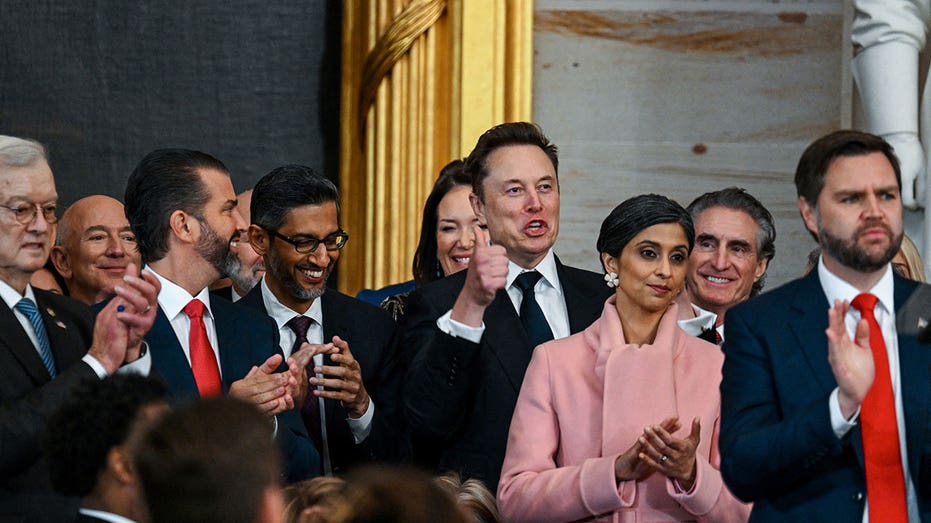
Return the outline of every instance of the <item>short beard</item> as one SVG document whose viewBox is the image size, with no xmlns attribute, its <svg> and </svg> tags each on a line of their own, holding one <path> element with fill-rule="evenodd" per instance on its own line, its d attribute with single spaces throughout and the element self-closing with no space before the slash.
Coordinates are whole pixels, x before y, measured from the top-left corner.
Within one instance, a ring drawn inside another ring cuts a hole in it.
<svg viewBox="0 0 931 523">
<path fill-rule="evenodd" d="M 232 252 L 229 246 L 230 240 L 225 241 L 219 237 L 217 233 L 209 226 L 205 219 L 197 217 L 201 224 L 201 238 L 195 246 L 196 252 L 216 269 L 220 275 L 231 278 L 238 260 L 234 252 Z"/>
<path fill-rule="evenodd" d="M 894 235 L 892 231 L 885 223 L 869 222 L 856 230 L 850 239 L 846 239 L 833 235 L 824 228 L 821 218 L 820 213 L 816 213 L 818 228 L 818 235 L 823 251 L 844 266 L 859 272 L 868 273 L 878 271 L 887 265 L 899 251 L 904 232 L 900 232 L 898 236 Z M 887 231 L 891 240 L 888 248 L 883 252 L 877 255 L 872 255 L 857 246 L 857 241 L 863 230 L 875 227 L 880 227 Z"/>
<path fill-rule="evenodd" d="M 248 271 L 243 271 L 243 264 L 241 260 L 238 256 L 233 256 L 233 261 L 227 276 L 231 279 L 232 283 L 235 288 L 244 290 L 245 292 L 249 291 L 262 279 L 255 274 L 254 266 L 250 267 Z"/>
<path fill-rule="evenodd" d="M 273 277 L 277 279 L 291 296 L 300 301 L 312 301 L 322 296 L 326 289 L 326 282 L 329 276 L 328 269 L 324 268 L 324 285 L 319 289 L 307 289 L 300 285 L 293 277 L 289 271 L 287 266 L 274 254 L 270 252 L 266 259 L 267 263 L 266 269 Z"/>
</svg>

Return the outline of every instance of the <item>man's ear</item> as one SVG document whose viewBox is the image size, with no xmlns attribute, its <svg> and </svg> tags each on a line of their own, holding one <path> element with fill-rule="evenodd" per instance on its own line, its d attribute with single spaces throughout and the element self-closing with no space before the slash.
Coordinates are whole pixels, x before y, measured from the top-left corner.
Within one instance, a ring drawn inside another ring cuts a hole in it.
<svg viewBox="0 0 931 523">
<path fill-rule="evenodd" d="M 807 229 L 817 237 L 818 235 L 818 229 L 817 208 L 809 203 L 804 197 L 799 197 L 798 202 L 800 213 Z"/>
<path fill-rule="evenodd" d="M 57 245 L 52 247 L 50 254 L 51 261 L 58 272 L 65 280 L 69 280 L 72 276 L 72 270 L 70 266 L 70 261 L 63 247 Z"/>
<path fill-rule="evenodd" d="M 257 254 L 264 256 L 268 251 L 270 247 L 270 239 L 268 233 L 260 226 L 253 224 L 248 227 L 247 233 L 249 237 L 250 244 Z"/>
<path fill-rule="evenodd" d="M 107 468 L 115 478 L 117 478 L 121 483 L 126 484 L 134 483 L 136 480 L 133 470 L 131 460 L 124 445 L 118 445 L 109 449 L 106 457 L 107 463 Z"/>
<path fill-rule="evenodd" d="M 473 191 L 469 196 L 470 201 L 473 211 L 477 218 L 480 224 L 487 225 L 487 221 L 485 217 L 484 204 L 478 196 Z"/>
<path fill-rule="evenodd" d="M 172 232 L 179 241 L 186 243 L 195 243 L 197 236 L 194 231 L 195 228 L 194 223 L 196 220 L 193 216 L 181 210 L 175 210 L 169 217 L 169 225 Z M 199 234 L 199 223 L 196 227 Z"/>
<path fill-rule="evenodd" d="M 762 277 L 765 275 L 768 265 L 768 261 L 765 257 L 759 261 L 755 270 L 754 282 L 758 281 Z"/>
</svg>

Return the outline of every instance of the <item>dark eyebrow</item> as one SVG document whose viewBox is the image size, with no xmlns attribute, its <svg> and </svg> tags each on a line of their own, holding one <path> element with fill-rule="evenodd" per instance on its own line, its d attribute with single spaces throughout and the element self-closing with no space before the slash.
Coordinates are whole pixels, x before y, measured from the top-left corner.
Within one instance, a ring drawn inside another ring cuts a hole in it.
<svg viewBox="0 0 931 523">
<path fill-rule="evenodd" d="M 707 233 L 702 233 L 696 236 L 695 240 L 696 242 L 703 241 L 711 240 L 715 242 L 719 241 L 717 237 L 711 234 Z"/>
<path fill-rule="evenodd" d="M 753 245 L 748 241 L 737 239 L 733 240 L 729 240 L 727 243 L 728 246 L 735 246 L 744 247 L 752 250 Z"/>
</svg>

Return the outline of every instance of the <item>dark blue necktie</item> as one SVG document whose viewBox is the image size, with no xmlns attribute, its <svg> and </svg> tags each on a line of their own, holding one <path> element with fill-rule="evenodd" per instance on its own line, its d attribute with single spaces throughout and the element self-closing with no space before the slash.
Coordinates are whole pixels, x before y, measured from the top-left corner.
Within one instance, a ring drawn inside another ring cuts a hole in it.
<svg viewBox="0 0 931 523">
<path fill-rule="evenodd" d="M 29 298 L 22 298 L 15 306 L 16 309 L 26 316 L 32 326 L 38 342 L 38 348 L 40 356 L 51 377 L 54 378 L 56 374 L 55 366 L 50 345 L 42 318 L 34 303 Z"/>
<path fill-rule="evenodd" d="M 520 318 L 524 328 L 533 347 L 550 340 L 554 338 L 552 331 L 541 308 L 535 298 L 534 286 L 542 276 L 538 271 L 529 271 L 521 274 L 516 278 L 514 284 L 521 289 L 523 296 L 520 309 Z"/>
</svg>

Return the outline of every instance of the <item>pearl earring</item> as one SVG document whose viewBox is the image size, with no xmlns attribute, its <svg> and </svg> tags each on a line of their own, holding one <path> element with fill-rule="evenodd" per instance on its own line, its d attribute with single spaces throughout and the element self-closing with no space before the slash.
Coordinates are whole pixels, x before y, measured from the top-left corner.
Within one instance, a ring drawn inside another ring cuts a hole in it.
<svg viewBox="0 0 931 523">
<path fill-rule="evenodd" d="M 617 273 L 611 271 L 606 273 L 604 277 L 606 284 L 609 288 L 616 288 L 619 284 L 619 279 Z"/>
</svg>

